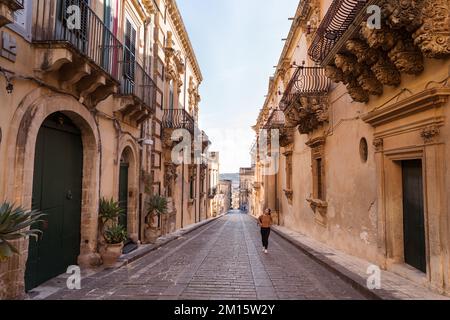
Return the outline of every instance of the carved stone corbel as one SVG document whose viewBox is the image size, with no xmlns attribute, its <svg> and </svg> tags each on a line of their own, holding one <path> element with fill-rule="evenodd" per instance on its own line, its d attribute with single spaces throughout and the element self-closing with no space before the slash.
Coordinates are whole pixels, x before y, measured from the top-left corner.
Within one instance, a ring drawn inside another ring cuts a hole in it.
<svg viewBox="0 0 450 320">
<path fill-rule="evenodd" d="M 346 41 L 346 49 L 351 53 L 357 57 L 357 62 L 361 64 L 371 65 L 375 64 L 378 60 L 379 56 L 377 50 L 370 48 L 365 42 L 358 39 L 354 39 Z"/>
<path fill-rule="evenodd" d="M 322 226 L 326 226 L 327 224 L 327 213 L 328 203 L 325 201 L 317 199 L 306 199 L 314 213 L 316 222 Z"/>
<path fill-rule="evenodd" d="M 401 77 L 399 72 L 394 64 L 388 59 L 383 58 L 385 57 L 380 57 L 378 61 L 371 68 L 376 77 L 382 84 L 390 86 L 398 86 L 401 81 Z"/>
<path fill-rule="evenodd" d="M 368 92 L 363 89 L 358 83 L 359 82 L 355 79 L 350 79 L 349 83 L 347 85 L 347 89 L 348 93 L 353 100 L 357 102 L 363 103 L 367 103 L 369 100 L 369 96 Z"/>
<path fill-rule="evenodd" d="M 414 44 L 412 39 L 408 37 L 402 37 L 397 43 L 394 47 L 388 54 L 389 57 L 399 71 L 404 73 L 417 75 L 424 71 L 424 61 L 422 53 L 420 52 Z"/>
<path fill-rule="evenodd" d="M 367 67 L 362 71 L 362 73 L 357 79 L 358 82 L 362 89 L 363 89 L 372 95 L 381 95 L 383 92 L 383 87 L 382 83 L 378 80 L 371 70 Z"/>
<path fill-rule="evenodd" d="M 362 22 L 361 29 L 360 33 L 364 40 L 365 39 L 369 46 L 374 49 L 381 49 L 387 51 L 393 48 L 397 41 L 397 34 L 395 33 L 384 24 L 383 23 L 381 29 L 371 29 L 368 27 L 366 22 Z"/>
</svg>

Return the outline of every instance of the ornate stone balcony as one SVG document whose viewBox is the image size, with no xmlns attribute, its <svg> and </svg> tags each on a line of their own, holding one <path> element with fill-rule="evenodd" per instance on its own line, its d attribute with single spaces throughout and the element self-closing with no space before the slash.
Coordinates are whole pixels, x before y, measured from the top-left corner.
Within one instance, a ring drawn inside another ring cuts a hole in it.
<svg viewBox="0 0 450 320">
<path fill-rule="evenodd" d="M 56 1 L 36 0 L 33 33 L 33 41 L 36 50 L 35 59 L 36 69 L 45 82 L 75 96 L 88 107 L 93 108 L 100 102 L 113 93 L 117 93 L 121 74 L 118 62 L 123 58 L 123 46 L 111 31 L 105 26 L 103 22 L 84 1 L 70 0 L 60 1 L 61 6 L 55 5 Z M 66 13 L 66 8 L 71 5 L 80 5 L 81 19 L 81 28 L 71 26 Z"/>
<path fill-rule="evenodd" d="M 0 0 L 0 27 L 2 27 L 7 24 L 14 22 L 14 12 L 19 10 L 24 9 L 24 0 Z"/>
<path fill-rule="evenodd" d="M 399 86 L 401 79 L 401 73 L 416 75 L 421 73 L 424 69 L 424 57 L 440 59 L 450 56 L 450 6 L 448 0 L 406 0 L 401 2 L 394 0 L 336 0 L 332 4 L 317 31 L 308 53 L 312 59 L 326 68 L 326 75 L 335 82 L 343 82 L 347 87 L 348 92 L 354 101 L 367 103 L 371 95 L 382 95 L 384 86 Z M 381 28 L 370 28 L 368 21 L 367 7 L 374 4 L 382 8 Z"/>
<path fill-rule="evenodd" d="M 325 75 L 325 69 L 318 67 L 308 67 L 300 66 L 296 70 L 287 87 L 280 104 L 280 109 L 284 112 L 285 118 L 285 128 L 290 128 L 298 126 L 299 131 L 302 135 L 309 133 L 316 129 L 328 120 L 328 99 L 327 95 L 331 82 Z M 292 135 L 292 132 L 286 132 L 287 135 Z"/>
</svg>

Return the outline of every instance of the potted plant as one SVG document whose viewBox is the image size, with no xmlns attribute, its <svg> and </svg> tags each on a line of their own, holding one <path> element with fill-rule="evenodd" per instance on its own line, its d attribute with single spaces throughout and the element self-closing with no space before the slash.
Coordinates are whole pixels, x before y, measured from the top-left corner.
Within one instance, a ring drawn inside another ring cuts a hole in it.
<svg viewBox="0 0 450 320">
<path fill-rule="evenodd" d="M 145 239 L 146 243 L 154 243 L 160 235 L 158 223 L 158 219 L 160 219 L 161 215 L 168 213 L 168 202 L 167 198 L 157 195 L 153 195 L 147 202 L 147 214 L 146 218 Z"/>
<path fill-rule="evenodd" d="M 122 214 L 123 216 L 123 211 L 118 202 L 116 202 L 112 199 L 109 200 L 102 198 L 99 205 L 100 233 L 103 237 L 103 241 L 104 247 L 99 251 L 105 266 L 111 266 L 115 264 L 122 252 L 123 244 L 127 239 L 127 232 L 123 226 L 119 225 L 119 219 Z"/>
<path fill-rule="evenodd" d="M 102 255 L 103 264 L 107 267 L 113 266 L 115 264 L 122 253 L 123 245 L 127 238 L 127 232 L 123 226 L 117 224 L 113 224 L 112 226 L 106 228 L 104 235 L 105 240 L 107 245 Z"/>
<path fill-rule="evenodd" d="M 5 201 L 0 207 L 0 262 L 6 261 L 15 254 L 19 254 L 19 252 L 15 246 L 10 242 L 12 241 L 24 238 L 33 237 L 37 240 L 39 235 L 42 234 L 42 230 L 32 229 L 26 230 L 36 223 L 43 221 L 40 219 L 45 215 L 35 210 L 27 211 L 20 207 L 15 207 Z"/>
</svg>

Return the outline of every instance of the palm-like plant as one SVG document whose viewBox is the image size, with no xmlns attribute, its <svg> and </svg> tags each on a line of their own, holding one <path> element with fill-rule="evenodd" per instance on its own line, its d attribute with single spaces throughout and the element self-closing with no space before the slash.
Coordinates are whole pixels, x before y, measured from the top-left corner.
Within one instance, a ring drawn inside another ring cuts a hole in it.
<svg viewBox="0 0 450 320">
<path fill-rule="evenodd" d="M 168 212 L 168 202 L 167 198 L 159 196 L 160 195 L 155 195 L 151 197 L 147 203 L 148 209 L 147 214 L 148 216 L 155 215 L 159 216 Z"/>
<path fill-rule="evenodd" d="M 123 216 L 124 211 L 120 206 L 118 202 L 116 202 L 112 199 L 108 200 L 104 198 L 103 197 L 100 201 L 99 210 L 99 216 L 102 221 L 103 225 L 109 222 L 115 222 L 122 214 Z"/>
<path fill-rule="evenodd" d="M 33 237 L 37 240 L 39 235 L 43 232 L 40 230 L 35 229 L 25 230 L 34 224 L 42 221 L 41 218 L 45 215 L 35 210 L 27 211 L 20 207 L 16 207 L 9 203 L 5 202 L 0 207 L 0 261 L 3 261 L 11 257 L 15 254 L 19 254 L 18 250 L 12 245 L 10 241 L 17 240 L 23 238 Z"/>
</svg>

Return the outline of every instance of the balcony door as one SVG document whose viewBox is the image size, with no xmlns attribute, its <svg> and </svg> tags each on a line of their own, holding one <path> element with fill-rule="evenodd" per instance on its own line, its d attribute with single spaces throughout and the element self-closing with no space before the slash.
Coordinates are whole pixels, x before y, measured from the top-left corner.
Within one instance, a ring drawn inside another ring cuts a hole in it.
<svg viewBox="0 0 450 320">
<path fill-rule="evenodd" d="M 89 8 L 89 0 L 59 0 L 57 10 L 58 16 L 55 33 L 55 40 L 67 41 L 73 45 L 76 49 L 85 54 L 88 54 L 88 48 L 90 20 L 91 20 L 89 16 L 92 15 Z M 76 7 L 79 8 L 80 15 L 80 28 L 73 27 L 74 22 L 73 15 L 77 12 L 72 9 Z"/>
<path fill-rule="evenodd" d="M 135 81 L 136 59 L 137 27 L 131 22 L 130 18 L 126 18 L 125 29 L 124 54 L 124 61 L 123 78 L 124 76 L 123 85 L 123 89 L 125 94 L 130 94 L 134 92 Z"/>
</svg>

